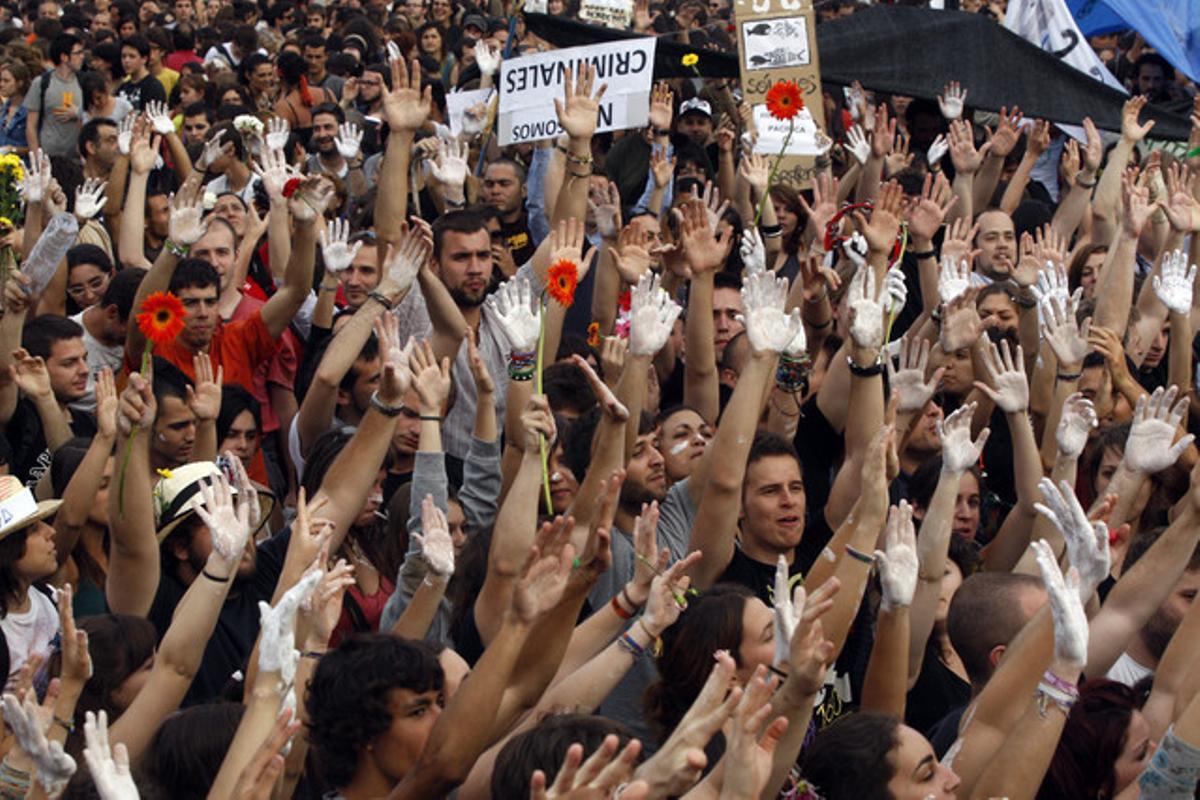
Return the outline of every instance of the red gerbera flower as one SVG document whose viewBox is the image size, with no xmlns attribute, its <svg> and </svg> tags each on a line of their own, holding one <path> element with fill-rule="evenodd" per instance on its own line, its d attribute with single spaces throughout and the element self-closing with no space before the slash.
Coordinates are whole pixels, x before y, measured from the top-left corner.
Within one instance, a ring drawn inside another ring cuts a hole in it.
<svg viewBox="0 0 1200 800">
<path fill-rule="evenodd" d="M 179 298 L 168 292 L 157 292 L 146 298 L 136 319 L 139 328 L 145 338 L 156 346 L 171 343 L 183 329 L 186 312 Z"/>
<path fill-rule="evenodd" d="M 799 88 L 795 82 L 788 80 L 776 82 L 769 90 L 766 96 L 766 102 L 768 110 L 772 117 L 781 120 L 790 120 L 804 108 L 804 102 Z"/>
<path fill-rule="evenodd" d="M 578 274 L 576 264 L 569 260 L 563 259 L 553 264 L 548 270 L 547 294 L 564 307 L 569 307 L 573 304 L 574 296 L 578 283 Z"/>
<path fill-rule="evenodd" d="M 300 178 L 291 178 L 286 181 L 282 190 L 282 193 L 285 198 L 289 198 L 295 194 L 302 182 Z"/>
</svg>

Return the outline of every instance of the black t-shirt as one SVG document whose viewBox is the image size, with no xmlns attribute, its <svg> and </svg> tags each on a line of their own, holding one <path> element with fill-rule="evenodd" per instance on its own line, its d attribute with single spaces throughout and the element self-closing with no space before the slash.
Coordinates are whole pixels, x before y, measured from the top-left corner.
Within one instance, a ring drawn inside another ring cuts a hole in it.
<svg viewBox="0 0 1200 800">
<path fill-rule="evenodd" d="M 965 705 L 971 699 L 971 686 L 943 663 L 937 654 L 937 645 L 932 635 L 924 653 L 919 677 L 907 694 L 905 723 L 928 736 L 940 720 L 952 710 Z"/>
<path fill-rule="evenodd" d="M 118 86 L 117 94 L 128 100 L 135 110 L 142 111 L 148 102 L 155 101 L 166 102 L 167 98 L 165 90 L 161 82 L 155 77 L 148 73 L 144 78 L 138 81 L 126 81 Z"/>
<path fill-rule="evenodd" d="M 537 247 L 530 232 L 527 213 L 523 211 L 520 217 L 516 222 L 510 224 L 500 220 L 500 231 L 505 245 L 510 251 L 514 263 L 519 266 L 524 264 L 532 258 Z"/>
<path fill-rule="evenodd" d="M 10 473 L 32 488 L 50 467 L 51 454 L 47 445 L 41 420 L 34 403 L 27 397 L 21 397 L 17 403 L 12 417 L 4 431 L 12 448 L 12 461 L 10 465 Z M 77 437 L 91 438 L 96 434 L 97 428 L 93 417 L 85 412 L 69 409 L 71 420 L 70 425 L 73 435 Z"/>
<path fill-rule="evenodd" d="M 290 528 L 286 528 L 257 546 L 256 570 L 252 576 L 236 583 L 221 609 L 215 629 L 207 644 L 199 670 L 184 700 L 183 705 L 200 704 L 221 696 L 234 671 L 244 670 L 257 638 L 260 626 L 259 601 L 270 602 L 280 576 L 290 539 Z M 160 639 L 166 633 L 176 609 L 188 587 L 176 578 L 163 572 L 148 618 L 155 624 Z"/>
</svg>

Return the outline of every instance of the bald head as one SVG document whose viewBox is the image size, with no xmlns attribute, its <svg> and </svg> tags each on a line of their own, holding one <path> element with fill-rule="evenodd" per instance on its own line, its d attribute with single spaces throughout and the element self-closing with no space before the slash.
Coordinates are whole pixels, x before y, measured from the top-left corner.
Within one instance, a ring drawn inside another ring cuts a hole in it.
<svg viewBox="0 0 1200 800">
<path fill-rule="evenodd" d="M 981 572 L 968 577 L 953 596 L 948 613 L 947 629 L 952 645 L 960 657 L 976 693 L 988 681 L 1006 647 L 1046 601 L 1047 597 L 1041 580 L 1031 575 L 995 572 Z"/>
</svg>

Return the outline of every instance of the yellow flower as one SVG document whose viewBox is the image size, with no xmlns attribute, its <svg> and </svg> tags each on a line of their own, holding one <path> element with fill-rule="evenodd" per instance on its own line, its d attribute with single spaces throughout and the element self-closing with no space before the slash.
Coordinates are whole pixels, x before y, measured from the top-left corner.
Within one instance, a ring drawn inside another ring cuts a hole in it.
<svg viewBox="0 0 1200 800">
<path fill-rule="evenodd" d="M 0 217 L 0 228 L 7 228 L 11 229 L 15 227 L 10 219 L 6 217 Z"/>
<path fill-rule="evenodd" d="M 164 479 L 169 479 L 173 478 L 173 474 L 171 470 L 164 468 L 160 468 L 155 471 Z"/>
<path fill-rule="evenodd" d="M 692 67 L 696 65 L 699 59 L 697 54 L 693 53 L 688 53 L 683 56 L 681 60 L 682 65 L 686 67 Z"/>
</svg>

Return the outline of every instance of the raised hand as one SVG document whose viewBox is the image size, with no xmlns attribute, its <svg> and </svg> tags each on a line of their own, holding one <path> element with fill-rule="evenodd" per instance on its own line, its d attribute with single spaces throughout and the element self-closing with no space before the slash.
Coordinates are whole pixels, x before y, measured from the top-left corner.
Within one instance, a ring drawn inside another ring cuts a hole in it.
<svg viewBox="0 0 1200 800">
<path fill-rule="evenodd" d="M 1006 107 L 1001 106 L 997 128 L 991 135 L 990 139 L 992 155 L 999 158 L 1007 157 L 1018 143 L 1024 118 L 1019 109 L 1015 105 L 1010 113 Z"/>
<path fill-rule="evenodd" d="M 209 529 L 214 552 L 231 568 L 235 568 L 243 556 L 251 531 L 251 501 L 242 492 L 238 493 L 236 506 L 232 488 L 223 473 L 219 473 L 209 480 L 200 482 L 201 504 L 196 507 L 195 512 Z M 253 502 L 257 504 L 256 497 Z"/>
<path fill-rule="evenodd" d="M 1143 124 L 1138 122 L 1141 113 L 1149 99 L 1142 95 L 1135 95 L 1125 102 L 1122 111 L 1122 122 L 1121 135 L 1124 140 L 1130 143 L 1135 144 L 1143 139 L 1155 125 L 1155 121 L 1151 120 Z"/>
<path fill-rule="evenodd" d="M 118 149 L 120 154 L 124 156 L 130 155 L 135 126 L 139 118 L 136 114 L 127 114 L 120 122 L 118 126 Z"/>
<path fill-rule="evenodd" d="M 743 262 L 744 274 L 766 271 L 766 264 L 765 246 L 758 229 L 750 228 L 743 231 L 740 249 L 740 254 Z"/>
<path fill-rule="evenodd" d="M 901 267 L 898 263 L 888 269 L 885 275 L 884 289 L 889 299 L 887 310 L 888 315 L 895 315 L 906 305 L 908 293 L 905 276 Z"/>
<path fill-rule="evenodd" d="M 937 423 L 936 430 L 942 445 L 942 470 L 951 474 L 961 475 L 979 462 L 982 452 L 990 433 L 989 428 L 984 428 L 973 443 L 971 439 L 971 421 L 978 405 L 973 402 L 961 407 L 943 420 Z"/>
<path fill-rule="evenodd" d="M 596 69 L 585 62 L 580 62 L 578 74 L 574 74 L 570 66 L 566 69 L 564 77 L 564 99 L 554 98 L 554 104 L 559 124 L 570 137 L 577 140 L 590 139 L 596 129 L 600 102 L 607 88 L 607 84 L 601 84 L 593 97 L 593 86 L 596 75 Z"/>
<path fill-rule="evenodd" d="M 861 126 L 856 124 L 851 127 L 847 133 L 846 149 L 853 155 L 860 165 L 864 165 L 871 154 L 871 144 Z"/>
<path fill-rule="evenodd" d="M 1182 398 L 1175 404 L 1178 387 L 1172 386 L 1165 390 L 1159 386 L 1148 399 L 1144 394 L 1138 399 L 1123 459 L 1127 467 L 1133 471 L 1148 474 L 1156 473 L 1174 464 L 1194 438 L 1193 434 L 1187 434 L 1175 441 L 1175 437 L 1187 408 L 1187 397 Z"/>
<path fill-rule="evenodd" d="M 939 134 L 930 145 L 926 154 L 926 163 L 931 168 L 935 167 L 949 151 L 949 142 L 945 134 Z"/>
<path fill-rule="evenodd" d="M 427 263 L 431 250 L 430 242 L 417 231 L 402 225 L 400 241 L 396 246 L 389 245 L 385 260 L 385 273 L 389 282 L 395 285 L 396 291 L 401 294 L 409 290 L 421 268 Z"/>
<path fill-rule="evenodd" d="M 916 548 L 916 536 L 912 518 L 912 507 L 903 499 L 898 507 L 893 505 L 889 511 L 886 529 L 885 550 L 874 550 L 875 561 L 878 568 L 882 593 L 882 610 L 890 612 L 911 606 L 918 579 L 919 563 Z"/>
<path fill-rule="evenodd" d="M 877 292 L 874 271 L 871 267 L 867 266 L 860 268 L 850 284 L 848 302 L 850 313 L 850 336 L 856 346 L 865 349 L 877 350 L 883 345 L 884 331 L 884 297 L 887 291 L 886 282 Z"/>
<path fill-rule="evenodd" d="M 1068 277 L 1063 264 L 1048 261 L 1044 269 L 1039 272 L 1036 282 L 1030 287 L 1038 304 L 1050 302 L 1052 298 L 1073 315 L 1082 292 L 1078 296 L 1073 298 L 1070 292 Z"/>
<path fill-rule="evenodd" d="M 475 59 L 482 75 L 495 75 L 501 63 L 501 52 L 496 46 L 486 41 L 480 41 L 476 46 Z"/>
<path fill-rule="evenodd" d="M 25 175 L 18 188 L 23 199 L 30 205 L 41 203 L 47 193 L 52 176 L 50 158 L 40 148 L 31 152 Z"/>
<path fill-rule="evenodd" d="M 690 587 L 690 577 L 683 573 L 703 556 L 699 551 L 693 551 L 664 571 L 652 578 L 646 608 L 641 620 L 649 633 L 656 638 L 664 631 L 676 622 L 687 605 L 686 597 Z"/>
<path fill-rule="evenodd" d="M 286 157 L 282 148 L 267 147 L 260 155 L 259 161 L 254 165 L 253 171 L 259 178 L 271 201 L 275 203 L 281 203 L 285 202 L 284 190 L 289 180 L 301 178 L 300 173 L 288 164 Z"/>
<path fill-rule="evenodd" d="M 975 306 L 975 291 L 968 291 L 943 306 L 943 321 L 938 340 L 944 353 L 950 353 L 972 346 L 982 333 L 982 323 Z"/>
<path fill-rule="evenodd" d="M 655 144 L 650 159 L 650 167 L 656 188 L 662 188 L 672 181 L 676 164 L 676 156 L 668 158 L 666 148 Z"/>
<path fill-rule="evenodd" d="M 1125 235 L 1131 238 L 1137 238 L 1156 207 L 1150 201 L 1149 187 L 1138 185 L 1136 178 L 1136 170 L 1131 170 L 1122 175 L 1122 229 Z"/>
<path fill-rule="evenodd" d="M 221 129 L 205 142 L 200 156 L 194 164 L 198 171 L 204 172 L 216 161 L 223 156 L 233 154 L 234 150 L 232 142 L 221 143 L 226 131 Z M 157 146 L 152 149 L 157 153 Z M 137 141 L 135 138 L 135 146 Z"/>
<path fill-rule="evenodd" d="M 944 373 L 944 368 L 937 369 L 930 377 L 928 381 L 925 380 L 931 346 L 928 340 L 905 336 L 900 341 L 900 368 L 895 369 L 890 358 L 886 360 L 889 376 L 889 384 L 898 394 L 898 403 L 897 410 L 902 413 L 916 413 L 923 409 L 936 390 Z"/>
<path fill-rule="evenodd" d="M 524 624 L 530 625 L 554 608 L 560 601 L 566 588 L 575 554 L 575 547 L 568 541 L 573 525 L 573 518 L 557 517 L 553 524 L 545 524 L 539 532 L 513 592 L 512 611 L 516 618 Z"/>
<path fill-rule="evenodd" d="M 661 130 L 670 129 L 673 115 L 673 94 L 669 84 L 664 81 L 660 81 L 653 86 L 650 102 L 648 121 L 651 128 Z"/>
<path fill-rule="evenodd" d="M 616 246 L 611 248 L 612 261 L 624 283 L 636 285 L 651 269 L 653 258 L 650 251 L 652 247 L 650 234 L 644 226 L 629 225 L 623 228 L 617 238 Z"/>
<path fill-rule="evenodd" d="M 165 102 L 157 101 L 151 101 L 146 104 L 145 114 L 155 133 L 163 136 L 167 136 L 175 133 L 175 126 L 171 119 L 169 108 Z"/>
<path fill-rule="evenodd" d="M 1059 451 L 1062 455 L 1073 458 L 1080 456 L 1086 444 L 1091 431 L 1098 426 L 1098 418 L 1093 403 L 1080 393 L 1076 392 L 1069 396 L 1064 403 L 1056 435 Z"/>
<path fill-rule="evenodd" d="M 454 545 L 450 534 L 446 515 L 434 502 L 432 495 L 427 494 L 422 503 L 422 533 L 414 533 L 413 537 L 421 547 L 422 557 L 429 571 L 439 578 L 448 580 L 454 573 Z"/>
<path fill-rule="evenodd" d="M 107 713 L 102 708 L 98 715 L 90 711 L 85 712 L 84 735 L 86 743 L 83 754 L 101 800 L 137 800 L 140 796 L 135 782 L 131 774 L 128 754 L 125 744 L 119 742 L 113 748 L 109 740 Z"/>
<path fill-rule="evenodd" d="M 56 683 L 53 691 L 47 691 L 46 701 L 40 708 L 37 704 L 35 692 L 27 690 L 22 702 L 10 692 L 3 695 L 3 712 L 4 722 L 12 731 L 20 747 L 37 767 L 37 780 L 48 795 L 55 796 L 76 771 L 76 764 L 73 758 L 64 751 L 60 743 L 48 740 L 46 734 L 53 721 L 53 709 L 58 693 Z"/>
<path fill-rule="evenodd" d="M 1198 268 L 1193 264 L 1189 269 L 1187 256 L 1182 249 L 1177 249 L 1164 257 L 1161 267 L 1161 278 L 1157 275 L 1153 277 L 1153 287 L 1157 296 L 1172 313 L 1187 314 L 1191 311 L 1193 296 L 1193 286 Z"/>
<path fill-rule="evenodd" d="M 629 800 L 645 800 L 649 788 L 643 780 L 630 783 L 641 750 L 641 743 L 636 739 L 631 739 L 622 750 L 619 746 L 619 737 L 610 733 L 585 763 L 583 746 L 578 743 L 570 745 L 552 786 L 547 790 L 547 775 L 540 769 L 534 771 L 530 780 L 530 800 L 600 800 L 619 797 Z"/>
<path fill-rule="evenodd" d="M 395 57 L 388 58 L 393 75 L 390 90 L 386 81 L 380 86 L 385 116 L 392 132 L 412 132 L 424 124 L 429 115 L 432 101 L 431 87 L 421 88 L 421 69 L 418 61 L 414 58 L 410 68 L 396 50 Z"/>
<path fill-rule="evenodd" d="M 975 381 L 974 386 L 989 397 L 1006 413 L 1022 413 L 1027 409 L 1029 398 L 1029 388 L 1024 368 L 1023 350 L 1019 344 L 1016 349 L 1015 359 L 1006 340 L 1002 340 L 999 348 L 991 341 L 987 342 L 982 360 L 987 375 L 994 387 L 985 382 Z"/>
<path fill-rule="evenodd" d="M 308 223 L 314 222 L 322 216 L 325 211 L 335 199 L 334 187 L 329 179 L 322 177 L 310 177 L 302 180 L 300 186 L 288 201 L 288 207 L 292 216 L 297 222 Z"/>
<path fill-rule="evenodd" d="M 782 352 L 791 342 L 802 325 L 799 309 L 795 309 L 789 314 L 785 310 L 789 286 L 786 278 L 776 278 L 774 274 L 764 271 L 747 276 L 741 290 L 744 314 L 738 317 L 744 326 L 752 348 L 758 352 Z"/>
<path fill-rule="evenodd" d="M 419 398 L 421 413 L 427 415 L 440 415 L 446 404 L 451 390 L 450 359 L 445 356 L 439 364 L 430 342 L 425 340 L 416 343 L 410 355 L 410 364 L 413 376 L 413 382 Z"/>
<path fill-rule="evenodd" d="M 1088 639 L 1088 622 L 1080 595 L 1080 575 L 1072 568 L 1065 579 L 1050 546 L 1044 539 L 1031 543 L 1048 594 L 1054 626 L 1054 655 L 1057 662 L 1081 667 L 1086 663 Z"/>
<path fill-rule="evenodd" d="M 680 215 L 680 241 L 685 258 L 692 272 L 701 273 L 713 271 L 723 266 L 733 244 L 733 231 L 729 229 L 718 234 L 716 228 L 709 224 L 709 214 L 703 203 L 695 200 L 683 206 L 682 210 L 677 209 Z"/>
<path fill-rule="evenodd" d="M 24 348 L 19 348 L 12 353 L 13 364 L 12 369 L 12 376 L 16 385 L 21 392 L 32 398 L 53 398 L 53 387 L 49 371 L 43 358 L 31 356 Z"/>
<path fill-rule="evenodd" d="M 320 241 L 324 266 L 326 271 L 335 275 L 339 274 L 349 267 L 362 247 L 362 241 L 349 244 L 350 230 L 349 220 L 343 219 L 335 219 L 327 222 L 326 227 L 319 232 Z"/>
<path fill-rule="evenodd" d="M 937 97 L 938 105 L 943 117 L 949 121 L 957 120 L 962 117 L 968 90 L 961 87 L 957 81 L 952 81 L 945 84 L 942 94 Z"/>
<path fill-rule="evenodd" d="M 923 240 L 932 240 L 942 225 L 946 215 L 955 205 L 957 198 L 953 193 L 950 185 L 944 176 L 939 174 L 936 178 L 931 174 L 927 174 L 920 195 L 907 208 L 905 212 L 910 234 L 915 238 Z"/>
<path fill-rule="evenodd" d="M 854 212 L 854 217 L 872 252 L 878 254 L 890 253 L 894 246 L 900 226 L 901 217 L 903 212 L 904 194 L 903 189 L 893 180 L 880 187 L 869 221 L 861 212 Z"/>
<path fill-rule="evenodd" d="M 947 304 L 966 293 L 970 287 L 971 264 L 966 260 L 957 261 L 951 257 L 943 256 L 938 277 L 938 291 L 941 302 Z"/>
<path fill-rule="evenodd" d="M 977 149 L 974 142 L 973 130 L 970 121 L 957 120 L 950 123 L 949 138 L 951 159 L 957 173 L 973 174 L 979 171 L 984 157 L 992 148 L 991 140 Z"/>
<path fill-rule="evenodd" d="M 81 222 L 92 219 L 97 215 L 107 202 L 107 198 L 104 193 L 108 182 L 93 178 L 88 178 L 76 191 L 74 209 L 74 214 Z"/>
<path fill-rule="evenodd" d="M 634 356 L 653 356 L 664 346 L 682 309 L 661 286 L 660 275 L 648 273 L 633 287 L 631 295 L 630 325 L 630 353 Z"/>
<path fill-rule="evenodd" d="M 735 712 L 722 763 L 725 769 L 720 796 L 723 800 L 760 797 L 771 775 L 774 752 L 787 727 L 787 717 L 779 717 L 766 725 L 773 711 L 770 699 L 775 687 L 775 677 L 766 678 L 766 667 L 760 666 L 751 677 Z"/>
<path fill-rule="evenodd" d="M 280 713 L 270 734 L 263 742 L 243 769 L 233 788 L 231 797 L 241 800 L 270 800 L 276 788 L 277 781 L 283 776 L 285 764 L 285 748 L 301 725 L 301 720 L 292 720 L 293 710 L 284 708 Z"/>
<path fill-rule="evenodd" d="M 1046 504 L 1035 503 L 1035 509 L 1049 520 L 1061 533 L 1066 544 L 1070 564 L 1077 570 L 1080 577 L 1079 589 L 1081 594 L 1080 599 L 1086 602 L 1093 592 L 1109 575 L 1111 563 L 1107 525 L 1102 521 L 1093 522 L 1088 517 L 1067 481 L 1062 481 L 1057 488 L 1049 478 L 1042 478 L 1038 485 Z"/>
<path fill-rule="evenodd" d="M 587 201 L 588 211 L 595 223 L 598 231 L 603 239 L 610 240 L 617 238 L 618 234 L 622 230 L 621 207 L 619 188 L 610 180 L 598 185 L 594 182 L 589 185 Z"/>
<path fill-rule="evenodd" d="M 185 183 L 170 201 L 169 237 L 173 243 L 184 246 L 190 246 L 202 237 L 206 229 L 203 219 L 203 192 L 199 186 L 190 186 Z"/>
<path fill-rule="evenodd" d="M 1043 336 L 1055 354 L 1062 366 L 1081 364 L 1088 351 L 1088 341 L 1091 325 L 1091 318 L 1087 318 L 1080 324 L 1076 326 L 1074 308 L 1079 296 L 1078 291 L 1066 305 L 1060 302 L 1059 297 L 1053 294 L 1045 301 L 1040 304 L 1043 320 L 1041 326 Z"/>
<path fill-rule="evenodd" d="M 731 204 L 728 200 L 722 201 L 720 189 L 710 181 L 706 181 L 705 186 L 700 198 L 705 208 L 709 227 L 714 231 L 718 230 L 719 224 Z"/>
<path fill-rule="evenodd" d="M 290 687 L 300 655 L 295 646 L 296 619 L 301 606 L 310 599 L 324 575 L 324 570 L 318 565 L 308 571 L 297 583 L 287 590 L 274 607 L 263 601 L 259 601 L 261 632 L 259 646 L 259 673 L 278 673 L 283 687 Z"/>
<path fill-rule="evenodd" d="M 347 122 L 340 125 L 334 142 L 339 154 L 346 160 L 354 160 L 361 151 L 361 143 L 363 136 L 363 131 L 355 124 Z"/>
<path fill-rule="evenodd" d="M 1184 234 L 1200 232 L 1200 202 L 1197 198 L 1197 185 L 1200 180 L 1200 175 L 1193 174 L 1189 179 L 1185 170 L 1177 161 L 1166 170 L 1166 196 L 1156 204 L 1164 211 L 1173 229 Z"/>
<path fill-rule="evenodd" d="M 325 649 L 342 613 L 345 590 L 355 584 L 354 568 L 343 559 L 339 559 L 333 567 L 325 571 L 324 575 L 314 592 L 300 605 L 300 615 L 296 630 L 305 632 L 304 649 L 311 651 Z M 315 564 L 325 563 L 327 554 L 323 543 Z"/>
<path fill-rule="evenodd" d="M 290 127 L 288 121 L 277 116 L 273 116 L 267 122 L 265 140 L 267 146 L 267 150 L 283 152 L 286 147 L 290 134 Z"/>
<path fill-rule="evenodd" d="M 214 376 L 210 354 L 202 353 L 193 356 L 193 365 L 195 376 L 194 386 L 187 386 L 186 403 L 195 415 L 198 422 L 215 421 L 219 415 L 221 406 L 223 377 L 223 364 Z"/>
<path fill-rule="evenodd" d="M 486 301 L 486 305 L 507 340 L 513 352 L 522 353 L 531 353 L 535 351 L 540 332 L 541 318 L 541 307 L 534 303 L 532 291 L 526 278 L 518 276 L 503 283 Z"/>
<path fill-rule="evenodd" d="M 118 404 L 119 411 L 118 426 L 123 434 L 128 435 L 133 428 L 149 428 L 155 419 L 157 408 L 151 381 L 151 375 L 143 376 L 135 372 L 130 375 L 125 389 L 120 396 Z"/>
</svg>

